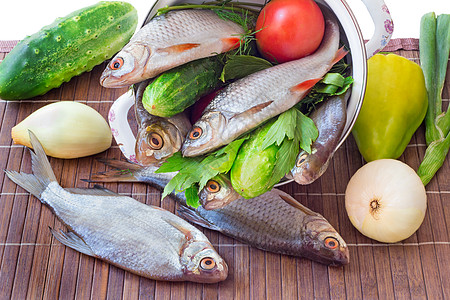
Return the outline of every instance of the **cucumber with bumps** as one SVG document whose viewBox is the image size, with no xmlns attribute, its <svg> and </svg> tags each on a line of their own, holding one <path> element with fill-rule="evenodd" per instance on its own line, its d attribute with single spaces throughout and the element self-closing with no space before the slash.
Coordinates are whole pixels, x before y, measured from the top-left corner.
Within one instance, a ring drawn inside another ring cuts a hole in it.
<svg viewBox="0 0 450 300">
<path fill-rule="evenodd" d="M 203 96 L 215 90 L 223 84 L 220 77 L 223 67 L 222 61 L 217 57 L 211 57 L 193 61 L 164 72 L 160 75 L 146 87 L 143 95 L 142 102 L 144 107 L 150 114 L 162 117 L 170 117 L 185 110 Z"/>
<path fill-rule="evenodd" d="M 136 29 L 138 18 L 136 9 L 130 3 L 114 1 L 108 2 L 104 1 L 76 11 L 62 18 L 58 18 L 51 24 L 42 28 L 41 30 L 19 42 L 0 64 L 0 98 L 7 100 L 13 100 L 28 99 L 45 93 L 51 89 L 58 87 L 64 82 L 68 81 L 73 77 L 90 70 L 95 66 L 110 58 L 128 42 Z"/>
</svg>

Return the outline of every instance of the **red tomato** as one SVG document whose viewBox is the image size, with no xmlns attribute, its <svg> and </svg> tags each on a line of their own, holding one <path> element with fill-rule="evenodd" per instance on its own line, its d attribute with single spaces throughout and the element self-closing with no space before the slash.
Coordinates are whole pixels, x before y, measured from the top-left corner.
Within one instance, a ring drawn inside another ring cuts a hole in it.
<svg viewBox="0 0 450 300">
<path fill-rule="evenodd" d="M 258 17 L 256 25 L 256 37 L 258 48 L 263 56 L 270 61 L 280 63 L 301 58 L 312 53 L 317 49 L 321 42 L 324 34 L 325 25 L 323 15 L 318 5 L 312 0 L 272 0 L 263 8 Z"/>
</svg>

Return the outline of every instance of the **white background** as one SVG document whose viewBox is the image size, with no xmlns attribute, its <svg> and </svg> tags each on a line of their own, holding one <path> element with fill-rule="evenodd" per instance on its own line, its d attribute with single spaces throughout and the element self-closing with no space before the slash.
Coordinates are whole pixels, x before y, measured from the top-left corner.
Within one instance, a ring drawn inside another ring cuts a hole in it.
<svg viewBox="0 0 450 300">
<path fill-rule="evenodd" d="M 0 11 L 0 40 L 17 40 L 22 39 L 26 36 L 34 33 L 44 26 L 53 22 L 55 18 L 65 16 L 73 11 L 98 2 L 98 0 L 79 0 L 71 1 L 49 0 L 2 0 Z M 423 14 L 433 11 L 438 14 L 445 13 L 450 13 L 450 0 L 384 0 L 389 9 L 394 22 L 394 31 L 393 38 L 415 37 L 419 38 L 419 31 L 420 19 Z M 346 0 L 356 15 L 365 39 L 369 39 L 373 32 L 373 25 L 370 17 L 361 0 Z M 139 16 L 139 27 L 142 23 L 144 18 L 154 2 L 154 0 L 126 0 L 130 3 L 137 9 Z"/>
</svg>

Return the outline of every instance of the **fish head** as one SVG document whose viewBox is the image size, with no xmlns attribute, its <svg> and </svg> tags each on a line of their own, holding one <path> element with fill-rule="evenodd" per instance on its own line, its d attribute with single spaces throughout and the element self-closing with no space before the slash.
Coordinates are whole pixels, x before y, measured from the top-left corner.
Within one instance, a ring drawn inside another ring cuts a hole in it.
<svg viewBox="0 0 450 300">
<path fill-rule="evenodd" d="M 127 87 L 132 84 L 142 81 L 147 78 L 142 78 L 146 63 L 149 59 L 152 52 L 147 46 L 139 43 L 134 43 L 128 45 L 119 52 L 109 63 L 101 75 L 100 80 L 101 85 L 108 88 L 116 88 Z"/>
<path fill-rule="evenodd" d="M 181 257 L 181 261 L 183 265 L 183 269 L 184 277 L 189 281 L 205 283 L 214 283 L 222 281 L 226 279 L 228 275 L 228 267 L 226 263 L 214 249 L 212 245 L 208 242 L 203 240 L 198 240 L 190 243 L 185 248 Z"/>
<path fill-rule="evenodd" d="M 205 187 L 200 191 L 199 196 L 200 202 L 204 209 L 209 210 L 217 209 L 221 208 L 225 206 L 231 202 L 241 197 L 232 187 L 230 179 L 226 175 L 220 174 L 207 182 Z"/>
<path fill-rule="evenodd" d="M 184 137 L 185 132 L 181 132 L 178 127 L 167 119 L 161 118 L 156 122 L 140 127 L 140 128 L 137 134 L 135 147 L 136 159 L 140 164 L 145 166 L 159 164 L 167 158 L 171 156 L 176 152 L 180 150 L 185 136 Z"/>
<path fill-rule="evenodd" d="M 183 156 L 190 157 L 201 155 L 216 149 L 221 146 L 221 135 L 228 122 L 221 112 L 212 111 L 204 114 L 192 127 L 188 133 L 182 147 L 182 152 Z"/>
<path fill-rule="evenodd" d="M 327 168 L 328 164 L 327 162 L 320 159 L 317 154 L 318 149 L 313 147 L 311 150 L 311 153 L 307 153 L 307 152 L 303 150 L 298 154 L 295 166 L 292 168 L 291 173 L 296 182 L 300 184 L 305 185 L 309 184 L 313 182 L 323 174 Z"/>
<path fill-rule="evenodd" d="M 305 254 L 304 256 L 327 265 L 337 266 L 344 265 L 349 263 L 349 251 L 346 243 L 336 230 L 331 225 L 328 221 L 319 214 L 311 214 L 305 218 L 303 231 L 305 235 L 303 239 Z"/>
</svg>

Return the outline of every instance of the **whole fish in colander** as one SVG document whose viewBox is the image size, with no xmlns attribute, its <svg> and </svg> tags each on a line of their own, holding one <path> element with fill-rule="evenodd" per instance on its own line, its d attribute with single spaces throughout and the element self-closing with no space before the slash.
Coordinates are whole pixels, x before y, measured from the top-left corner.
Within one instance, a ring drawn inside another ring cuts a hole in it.
<svg viewBox="0 0 450 300">
<path fill-rule="evenodd" d="M 102 86 L 112 88 L 125 87 L 155 76 L 169 69 L 197 59 L 213 56 L 233 49 L 239 46 L 240 40 L 244 33 L 243 28 L 234 22 L 220 18 L 216 13 L 210 10 L 180 10 L 172 11 L 154 18 L 137 32 L 128 43 L 111 61 L 104 71 L 100 79 Z"/>
<path fill-rule="evenodd" d="M 169 118 L 165 118 L 152 115 L 143 107 L 142 100 L 143 93 L 149 81 L 147 80 L 134 86 L 135 94 L 135 112 L 136 120 L 138 124 L 138 128 L 135 145 L 135 154 L 137 162 L 143 166 L 154 165 L 159 165 L 176 152 L 180 150 L 187 133 L 192 126 L 186 112 L 182 112 Z"/>
<path fill-rule="evenodd" d="M 156 280 L 187 281 L 210 283 L 218 282 L 226 279 L 228 271 L 227 265 L 215 250 L 204 234 L 193 226 L 170 212 L 159 207 L 146 205 L 126 196 L 122 196 L 105 189 L 64 189 L 58 184 L 42 147 L 34 134 L 30 133 L 33 148 L 32 159 L 33 174 L 26 174 L 13 171 L 5 171 L 8 177 L 50 207 L 56 216 L 69 228 L 68 232 L 52 230 L 52 234 L 63 244 L 87 255 L 99 258 L 133 273 Z"/>
<path fill-rule="evenodd" d="M 312 183 L 325 172 L 335 152 L 346 123 L 346 115 L 347 117 L 345 95 L 334 96 L 322 103 L 309 116 L 315 123 L 319 133 L 318 137 L 313 143 L 311 147 L 311 154 L 301 150 L 297 157 L 296 163 L 290 173 L 287 177 L 292 177 L 298 183 L 303 185 Z"/>
<path fill-rule="evenodd" d="M 183 206 L 178 211 L 180 216 L 203 227 L 218 231 L 226 235 L 263 250 L 278 253 L 307 258 L 324 264 L 337 266 L 349 263 L 349 253 L 346 243 L 342 238 L 325 218 L 302 205 L 288 194 L 276 189 L 251 199 L 240 198 L 232 201 L 226 201 L 227 197 L 233 194 L 227 184 L 222 185 L 218 179 L 214 178 L 202 192 L 207 205 L 209 200 L 214 205 L 227 204 L 223 208 L 208 210 L 200 206 L 196 209 L 186 207 L 185 193 L 178 193 L 170 195 Z M 115 171 L 92 175 L 90 182 L 110 182 L 115 181 L 143 179 L 152 186 L 162 190 L 165 186 L 176 173 L 154 173 L 148 168 L 126 172 Z M 116 168 L 124 168 L 130 163 L 107 160 L 106 163 Z M 222 189 L 223 193 L 218 193 L 217 189 Z"/>
<path fill-rule="evenodd" d="M 182 152 L 184 156 L 195 156 L 207 153 L 227 144 L 271 118 L 287 110 L 299 102 L 320 79 L 328 72 L 330 68 L 346 54 L 345 50 L 339 49 L 339 27 L 335 18 L 328 13 L 323 13 L 326 17 L 324 38 L 318 50 L 313 54 L 298 60 L 283 63 L 252 74 L 230 84 L 219 93 L 205 109 L 201 118 L 194 124 L 183 145 Z"/>
</svg>

